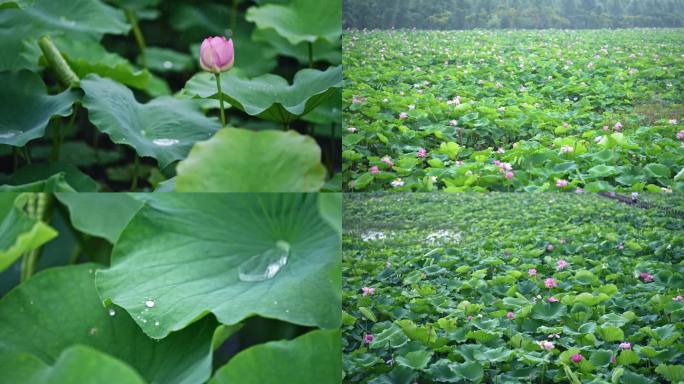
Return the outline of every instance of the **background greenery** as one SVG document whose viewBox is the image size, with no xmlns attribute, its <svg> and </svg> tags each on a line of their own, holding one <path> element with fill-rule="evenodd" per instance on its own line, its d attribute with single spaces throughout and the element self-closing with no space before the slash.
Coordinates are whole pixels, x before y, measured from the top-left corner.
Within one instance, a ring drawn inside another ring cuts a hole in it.
<svg viewBox="0 0 684 384">
<path fill-rule="evenodd" d="M 684 1 L 680 0 L 344 0 L 344 28 L 378 28 L 382 29 L 399 28 L 442 29 L 501 28 L 568 28 L 573 29 L 596 28 L 659 27 L 675 27 L 684 25 Z"/>
</svg>

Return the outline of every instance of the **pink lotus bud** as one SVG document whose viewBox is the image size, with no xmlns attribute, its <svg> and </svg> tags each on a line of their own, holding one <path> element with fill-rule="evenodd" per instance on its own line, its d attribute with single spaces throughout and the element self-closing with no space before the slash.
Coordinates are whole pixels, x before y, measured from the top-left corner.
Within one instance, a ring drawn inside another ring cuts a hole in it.
<svg viewBox="0 0 684 384">
<path fill-rule="evenodd" d="M 233 67 L 234 61 L 234 49 L 232 39 L 227 39 L 221 36 L 219 37 L 208 37 L 202 42 L 200 50 L 200 66 L 205 70 L 214 73 L 218 73 L 228 71 Z"/>
<path fill-rule="evenodd" d="M 372 334 L 365 334 L 363 337 L 363 342 L 366 344 L 370 344 L 374 339 L 374 335 Z"/>
<path fill-rule="evenodd" d="M 528 269 L 528 274 L 531 278 L 532 277 L 536 276 L 537 272 L 538 271 L 534 268 L 530 268 L 532 269 Z"/>
<path fill-rule="evenodd" d="M 509 320 L 515 319 L 514 318 L 514 313 L 510 311 L 509 311 L 506 316 Z"/>
<path fill-rule="evenodd" d="M 572 355 L 571 359 L 574 363 L 578 363 L 582 361 L 583 360 L 583 356 L 580 354 L 575 354 L 573 355 Z"/>
</svg>

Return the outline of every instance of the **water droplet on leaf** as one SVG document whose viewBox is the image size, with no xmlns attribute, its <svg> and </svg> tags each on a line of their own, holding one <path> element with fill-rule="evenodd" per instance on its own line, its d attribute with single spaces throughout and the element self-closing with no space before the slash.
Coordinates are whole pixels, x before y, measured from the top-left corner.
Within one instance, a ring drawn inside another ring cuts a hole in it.
<svg viewBox="0 0 684 384">
<path fill-rule="evenodd" d="M 162 138 L 160 139 L 154 139 L 153 142 L 155 145 L 162 146 L 171 146 L 179 143 L 179 140 L 175 139 Z"/>
<path fill-rule="evenodd" d="M 144 304 L 145 304 L 145 306 L 149 308 L 153 308 L 155 305 L 155 301 L 153 300 L 146 300 Z"/>
<path fill-rule="evenodd" d="M 20 132 L 16 131 L 9 131 L 5 132 L 0 132 L 0 139 L 7 139 L 12 138 L 18 134 Z"/>
<path fill-rule="evenodd" d="M 116 312 L 114 308 L 110 308 L 108 311 L 109 315 L 111 316 L 115 316 Z"/>
<path fill-rule="evenodd" d="M 173 63 L 170 61 L 164 61 L 163 63 L 163 67 L 169 69 L 173 67 Z"/>
<path fill-rule="evenodd" d="M 290 249 L 290 243 L 280 240 L 273 247 L 268 249 L 261 253 L 251 257 L 241 264 L 238 269 L 239 273 L 239 279 L 246 282 L 255 282 L 267 280 L 275 277 L 286 264 L 288 260 Z"/>
<path fill-rule="evenodd" d="M 160 322 L 159 321 L 155 321 L 155 326 L 159 326 L 160 324 Z"/>
</svg>

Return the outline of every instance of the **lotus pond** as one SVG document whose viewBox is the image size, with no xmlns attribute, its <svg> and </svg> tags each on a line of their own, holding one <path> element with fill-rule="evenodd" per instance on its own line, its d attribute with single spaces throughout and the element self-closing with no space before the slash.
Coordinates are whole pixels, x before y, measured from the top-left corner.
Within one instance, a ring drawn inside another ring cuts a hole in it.
<svg viewBox="0 0 684 384">
<path fill-rule="evenodd" d="M 347 31 L 344 36 L 344 96 L 343 182 L 346 190 L 477 191 L 544 191 L 548 190 L 639 191 L 684 190 L 684 29 L 632 29 L 628 30 L 556 31 Z"/>
<path fill-rule="evenodd" d="M 486 382 L 493 383 L 677 383 L 684 381 L 684 223 L 681 197 L 668 202 L 666 194 L 647 200 L 661 208 L 644 209 L 595 194 L 380 194 L 346 194 L 344 204 L 343 263 L 343 340 L 345 383 L 406 384 Z"/>
<path fill-rule="evenodd" d="M 339 189 L 341 123 L 341 1 L 296 0 L 275 2 L 256 0 L 209 1 L 149 0 L 0 0 L 0 145 L 0 190 L 44 192 L 141 191 L 310 192 Z"/>
<path fill-rule="evenodd" d="M 341 198 L 339 194 L 199 194 L 1 193 L 0 200 L 0 382 L 20 384 L 63 383 L 179 384 L 270 383 L 337 384 L 341 379 L 340 314 L 340 216 Z"/>
</svg>

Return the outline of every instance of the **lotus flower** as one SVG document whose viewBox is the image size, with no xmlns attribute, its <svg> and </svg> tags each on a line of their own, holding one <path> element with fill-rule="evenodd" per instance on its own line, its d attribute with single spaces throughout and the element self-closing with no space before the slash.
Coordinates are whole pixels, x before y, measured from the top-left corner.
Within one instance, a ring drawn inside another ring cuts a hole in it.
<svg viewBox="0 0 684 384">
<path fill-rule="evenodd" d="M 370 344 L 374 339 L 374 335 L 372 334 L 365 334 L 363 337 L 363 342 L 366 344 Z"/>
<path fill-rule="evenodd" d="M 571 359 L 574 363 L 578 363 L 582 361 L 583 360 L 583 356 L 580 354 L 575 354 L 573 355 L 572 355 Z"/>
<path fill-rule="evenodd" d="M 228 71 L 233 67 L 234 61 L 234 49 L 232 39 L 227 39 L 221 36 L 219 37 L 208 37 L 202 42 L 200 50 L 200 66 L 205 70 L 214 73 L 218 73 Z"/>
</svg>

